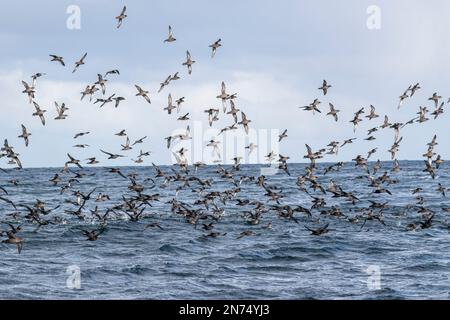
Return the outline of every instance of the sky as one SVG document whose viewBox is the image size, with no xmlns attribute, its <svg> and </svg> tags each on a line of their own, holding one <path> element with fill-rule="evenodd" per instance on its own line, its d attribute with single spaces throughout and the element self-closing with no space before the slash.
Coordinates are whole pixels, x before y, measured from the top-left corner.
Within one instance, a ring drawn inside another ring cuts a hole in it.
<svg viewBox="0 0 450 320">
<path fill-rule="evenodd" d="M 185 145 L 197 160 L 211 161 L 211 149 L 204 146 L 220 129 L 233 123 L 232 118 L 220 112 L 219 121 L 209 128 L 205 109 L 223 107 L 219 99 L 221 81 L 226 82 L 228 93 L 237 93 L 236 105 L 252 120 L 250 138 L 222 151 L 222 158 L 228 162 L 235 156 L 247 156 L 242 143 L 256 142 L 259 147 L 250 162 L 264 162 L 264 155 L 271 150 L 290 157 L 289 162 L 303 162 L 306 142 L 316 151 L 331 142 L 357 137 L 354 143 L 339 150 L 338 155 L 327 156 L 324 161 L 348 161 L 377 147 L 372 159 L 390 160 L 389 150 L 394 138 L 393 129 L 376 132 L 376 141 L 365 141 L 368 129 L 381 125 L 385 113 L 394 122 L 405 122 L 416 116 L 420 105 L 433 111 L 435 105 L 427 99 L 436 91 L 447 101 L 450 96 L 450 65 L 449 22 L 450 2 L 443 0 L 426 1 L 413 0 L 379 1 L 351 0 L 339 1 L 295 0 L 271 1 L 251 0 L 229 3 L 222 1 L 106 1 L 18 1 L 3 4 L 4 15 L 0 21 L 0 139 L 7 139 L 19 154 L 24 167 L 59 167 L 64 165 L 68 153 L 81 160 L 96 156 L 103 166 L 131 165 L 141 149 L 152 153 L 142 165 L 173 163 L 172 152 Z M 405 127 L 400 131 L 403 138 L 398 155 L 399 160 L 420 160 L 434 134 L 439 138 L 435 151 L 447 160 L 450 155 L 449 112 L 446 104 L 444 114 L 434 120 Z M 81 91 L 101 73 L 118 68 L 121 74 L 108 77 L 106 96 L 115 93 L 126 98 L 116 110 L 111 104 L 101 108 L 85 99 L 80 101 Z M 33 114 L 34 108 L 23 93 L 22 80 L 30 82 L 30 76 L 37 72 L 47 73 L 37 81 L 35 101 L 47 111 L 45 128 Z M 374 105 L 380 118 L 369 121 L 365 118 L 354 134 L 350 121 L 356 111 Z M 183 131 L 190 126 L 193 139 L 167 149 L 164 137 Z M 120 151 L 124 139 L 113 134 L 125 128 L 131 141 L 147 136 L 145 142 L 128 152 Z M 174 99 L 184 96 L 186 101 L 180 113 L 169 115 L 164 110 L 170 92 Z M 399 97 L 408 86 L 420 82 L 421 89 L 397 110 Z M 80 29 L 67 28 L 67 20 L 74 16 L 66 10 L 73 5 L 80 9 Z M 56 121 L 55 101 L 70 107 L 67 120 Z M 298 108 L 311 102 L 319 97 L 321 114 L 313 114 Z M 181 77 L 158 94 L 159 83 L 178 70 Z M 186 50 L 190 51 L 196 63 L 190 76 L 183 64 Z M 136 95 L 135 83 L 150 91 L 151 105 Z M 31 133 L 30 144 L 27 148 L 19 137 L 23 123 Z M 338 123 L 326 114 L 330 101 L 340 110 Z M 127 6 L 127 17 L 118 30 L 114 17 L 120 13 L 123 5 Z M 108 161 L 99 149 L 126 155 L 123 159 Z M 223 45 L 212 60 L 209 45 L 220 37 Z M 72 75 L 73 64 L 87 51 L 86 64 Z M 50 61 L 49 54 L 64 56 L 66 67 Z M 326 97 L 319 91 L 323 78 L 332 85 Z M 163 43 L 170 24 L 177 42 Z M 278 144 L 275 137 L 286 128 L 288 136 Z M 91 134 L 74 140 L 75 133 L 86 131 Z M 178 117 L 189 112 L 191 120 L 177 121 Z M 89 144 L 85 149 L 74 148 L 74 144 Z M 7 167 L 5 159 L 0 159 L 0 167 Z M 236 135 L 245 136 L 241 128 Z M 273 141 L 265 141 L 268 134 Z"/>
</svg>

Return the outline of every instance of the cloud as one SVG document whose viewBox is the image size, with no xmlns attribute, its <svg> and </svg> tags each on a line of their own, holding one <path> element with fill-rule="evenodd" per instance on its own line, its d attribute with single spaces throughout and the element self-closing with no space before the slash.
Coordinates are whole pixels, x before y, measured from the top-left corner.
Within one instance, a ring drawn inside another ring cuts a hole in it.
<svg viewBox="0 0 450 320">
<path fill-rule="evenodd" d="M 293 162 L 301 161 L 305 142 L 317 150 L 332 141 L 358 137 L 356 144 L 340 151 L 339 156 L 328 160 L 350 160 L 357 154 L 365 155 L 370 148 L 379 147 L 378 155 L 382 160 L 389 157 L 387 150 L 394 139 L 392 130 L 381 131 L 374 142 L 364 141 L 368 129 L 380 124 L 381 120 L 364 121 L 355 135 L 349 122 L 356 110 L 373 104 L 381 117 L 387 113 L 392 121 L 405 122 L 415 116 L 419 106 L 433 107 L 427 99 L 435 91 L 447 98 L 446 85 L 450 79 L 447 72 L 450 47 L 445 40 L 449 24 L 445 16 L 450 4 L 442 1 L 433 5 L 416 1 L 380 1 L 382 20 L 381 31 L 369 31 L 366 26 L 366 8 L 373 2 L 357 0 L 344 5 L 307 1 L 286 1 L 275 7 L 267 1 L 254 10 L 255 2 L 242 3 L 230 16 L 219 13 L 226 5 L 219 3 L 201 2 L 202 10 L 211 13 L 206 21 L 198 18 L 196 6 L 189 6 L 187 15 L 184 2 L 157 4 L 150 11 L 145 3 L 129 4 L 130 18 L 122 31 L 114 29 L 113 17 L 117 10 L 114 6 L 105 8 L 87 1 L 79 2 L 82 9 L 82 30 L 70 31 L 65 28 L 65 3 L 53 6 L 44 13 L 45 6 L 23 6 L 19 3 L 9 5 L 0 37 L 7 44 L 0 57 L 0 110 L 4 116 L 0 118 L 0 137 L 8 137 L 22 155 L 24 164 L 30 166 L 58 166 L 64 163 L 68 151 L 81 157 L 97 155 L 100 147 L 118 153 L 124 140 L 112 134 L 126 128 L 132 140 L 147 135 L 148 139 L 142 147 L 154 151 L 150 160 L 159 163 L 170 163 L 170 156 L 163 139 L 177 129 L 185 130 L 187 123 L 176 121 L 177 115 L 168 116 L 162 109 L 166 106 L 169 91 L 174 98 L 187 97 L 181 113 L 189 112 L 192 120 L 201 120 L 205 132 L 208 126 L 204 109 L 222 106 L 216 97 L 220 91 L 220 81 L 225 81 L 229 91 L 238 93 L 237 106 L 252 120 L 251 127 L 257 129 L 288 129 L 289 137 L 280 144 L 280 152 L 290 155 Z M 403 128 L 404 137 L 399 154 L 400 159 L 420 159 L 426 144 L 434 134 L 438 134 L 437 152 L 448 158 L 450 147 L 446 126 L 448 110 L 438 120 Z M 101 110 L 87 101 L 80 102 L 80 92 L 88 82 L 94 81 L 96 73 L 118 67 L 121 72 L 120 77 L 111 77 L 107 90 L 127 98 L 117 110 L 109 105 Z M 44 128 L 31 114 L 34 110 L 22 93 L 20 81 L 36 71 L 49 73 L 38 82 L 37 100 L 47 111 L 48 125 Z M 63 55 L 69 66 L 87 50 L 87 63 L 75 74 L 48 61 L 49 51 Z M 396 107 L 399 95 L 411 84 L 420 81 L 422 89 L 398 111 Z M 54 101 L 63 102 L 70 108 L 67 121 L 53 121 Z M 79 141 L 93 145 L 85 150 L 73 150 L 73 133 L 89 130 L 93 133 Z M 193 74 L 189 77 L 181 65 L 187 48 L 191 51 L 196 61 Z M 156 94 L 161 80 L 179 70 L 183 78 Z M 313 115 L 298 108 L 311 102 L 316 98 L 320 98 L 322 114 Z M 29 149 L 18 138 L 21 122 L 33 133 Z M 135 94 L 134 83 L 150 90 L 152 101 L 151 106 Z M 209 43 L 219 37 L 223 37 L 223 45 L 215 59 L 210 59 Z M 170 46 L 161 44 L 169 24 L 173 24 L 177 42 Z M 335 123 L 326 113 L 329 101 L 341 110 L 339 122 Z M 324 98 L 317 89 L 325 78 L 334 86 Z M 214 127 L 219 128 L 232 124 L 231 117 L 222 115 Z M 130 157 L 112 164 L 128 164 L 139 150 L 132 150 Z M 240 22 L 240 28 L 230 27 L 230 20 Z M 37 16 L 47 17 L 38 21 Z"/>
<path fill-rule="evenodd" d="M 80 102 L 80 93 L 87 84 L 79 81 L 57 81 L 44 77 L 38 80 L 36 100 L 46 111 L 47 124 L 44 128 L 37 118 L 30 116 L 34 110 L 21 90 L 20 80 L 29 78 L 22 69 L 0 72 L 0 98 L 3 102 L 0 111 L 8 116 L 0 119 L 3 134 L 18 150 L 25 166 L 60 166 L 65 163 L 67 151 L 80 159 L 95 156 L 104 161 L 104 156 L 98 152 L 100 148 L 118 154 L 124 141 L 113 134 L 125 128 L 132 141 L 145 136 L 149 137 L 144 143 L 128 154 L 126 159 L 105 163 L 109 165 L 132 165 L 131 158 L 135 159 L 140 147 L 145 151 L 152 150 L 151 161 L 164 164 L 171 163 L 171 152 L 166 148 L 164 138 L 179 130 L 184 131 L 188 123 L 192 127 L 195 121 L 201 121 L 202 130 L 195 133 L 203 136 L 195 148 L 205 147 L 207 141 L 212 138 L 204 110 L 213 107 L 222 110 L 221 101 L 215 97 L 220 94 L 220 82 L 200 81 L 191 84 L 186 80 L 172 83 L 159 94 L 155 94 L 160 82 L 144 80 L 138 84 L 150 91 L 152 104 L 146 103 L 144 99 L 135 96 L 136 90 L 132 83 L 126 83 L 112 77 L 108 83 L 106 96 L 115 93 L 126 98 L 116 110 L 111 103 L 100 109 L 98 104 L 89 103 L 88 97 Z M 247 117 L 252 120 L 251 127 L 256 130 L 288 129 L 289 138 L 283 141 L 279 148 L 280 153 L 290 155 L 293 162 L 303 161 L 304 143 L 310 144 L 314 149 L 322 148 L 332 140 L 342 141 L 355 136 L 360 141 L 342 151 L 337 159 L 349 160 L 359 153 L 364 155 L 370 148 L 383 145 L 379 151 L 383 160 L 388 158 L 387 150 L 392 142 L 393 133 L 382 132 L 375 144 L 364 141 L 367 130 L 380 124 L 385 113 L 391 114 L 392 108 L 379 107 L 380 118 L 370 122 L 365 120 L 355 135 L 349 122 L 356 110 L 369 104 L 368 100 L 357 98 L 341 93 L 336 84 L 326 97 L 320 97 L 317 88 L 307 88 L 300 90 L 293 84 L 278 75 L 259 72 L 230 71 L 227 77 L 227 92 L 238 94 L 237 107 L 246 113 Z M 163 109 L 167 104 L 167 97 L 170 92 L 175 99 L 185 95 L 186 101 L 179 114 L 168 115 Z M 52 120 L 56 114 L 54 101 L 67 104 L 69 119 L 61 121 Z M 316 96 L 320 99 L 322 113 L 314 115 L 298 108 L 311 102 Z M 30 148 L 25 148 L 19 138 L 21 122 L 32 132 Z M 332 102 L 341 110 L 339 123 L 334 122 L 332 118 L 325 115 L 328 110 L 328 102 Z M 214 124 L 214 128 L 219 129 L 234 123 L 230 115 L 224 115 L 221 110 L 219 121 Z M 181 114 L 190 113 L 191 122 L 181 122 L 176 120 Z M 90 131 L 90 135 L 73 141 L 74 133 Z M 86 143 L 92 147 L 82 150 L 75 150 L 72 146 L 79 143 Z M 417 138 L 425 143 L 432 135 L 432 131 Z M 409 157 L 417 158 L 421 152 L 408 152 Z M 403 132 L 411 134 L 412 129 L 406 128 Z M 408 141 L 406 136 L 401 151 Z M 339 91 L 334 96 L 332 90 Z M 407 104 L 402 108 L 412 108 Z M 338 101 L 345 101 L 345 106 Z M 425 128 L 432 126 L 426 123 Z"/>
<path fill-rule="evenodd" d="M 8 72 L 2 72 L 0 79 L 1 99 L 6 102 L 0 107 L 0 112 L 9 114 L 7 118 L 0 119 L 0 125 L 6 129 L 6 136 L 13 144 L 18 146 L 25 166 L 58 166 L 65 162 L 67 152 L 84 157 L 98 155 L 99 148 L 114 152 L 120 152 L 120 144 L 125 142 L 113 134 L 126 128 L 131 140 L 145 136 L 149 137 L 145 146 L 153 151 L 158 162 L 168 163 L 170 154 L 165 146 L 164 137 L 171 135 L 177 129 L 185 129 L 188 123 L 175 120 L 182 114 L 189 113 L 192 120 L 201 121 L 205 133 L 208 128 L 207 115 L 204 110 L 211 107 L 222 109 L 221 102 L 216 97 L 220 92 L 220 82 L 214 83 L 205 82 L 193 85 L 186 82 L 172 83 L 159 94 L 155 93 L 160 83 L 142 81 L 139 85 L 150 91 L 152 104 L 147 104 L 144 99 L 135 96 L 136 90 L 133 84 L 116 81 L 111 77 L 107 87 L 106 96 L 115 93 L 126 98 L 116 110 L 111 103 L 100 109 L 98 104 L 89 103 L 88 96 L 80 102 L 81 92 L 85 87 L 86 83 L 74 81 L 54 81 L 45 76 L 37 80 L 35 100 L 46 112 L 47 125 L 43 127 L 37 118 L 30 116 L 34 111 L 33 105 L 28 104 L 26 95 L 20 92 L 20 81 L 28 78 L 22 70 L 15 70 Z M 297 99 L 298 95 L 273 79 L 269 75 L 258 73 L 233 72 L 229 84 L 229 89 L 238 92 L 237 104 L 252 121 L 252 128 L 275 129 L 283 122 L 283 117 L 291 113 L 294 106 L 288 105 L 288 101 Z M 186 100 L 179 115 L 175 114 L 169 115 L 163 109 L 167 104 L 167 98 L 170 91 L 175 101 L 178 97 L 185 96 Z M 21 141 L 17 137 L 22 122 L 32 134 L 30 148 L 26 149 L 21 146 Z M 60 104 L 64 102 L 69 109 L 67 119 L 60 121 L 52 120 L 56 116 L 55 101 Z M 214 127 L 219 129 L 233 123 L 231 115 L 224 115 L 221 110 L 220 119 Z M 92 147 L 85 150 L 73 150 L 72 145 L 84 142 Z M 73 137 L 76 132 L 91 131 L 90 135 L 74 141 Z M 116 164 L 130 164 L 130 159 L 116 162 Z M 206 141 L 211 138 L 206 135 L 202 140 Z M 275 119 L 274 123 L 266 119 Z"/>
</svg>

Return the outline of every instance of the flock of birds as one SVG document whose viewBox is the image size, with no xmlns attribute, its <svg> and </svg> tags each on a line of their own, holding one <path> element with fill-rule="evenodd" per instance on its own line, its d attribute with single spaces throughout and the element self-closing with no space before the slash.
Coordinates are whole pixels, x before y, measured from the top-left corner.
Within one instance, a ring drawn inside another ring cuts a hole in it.
<svg viewBox="0 0 450 320">
<path fill-rule="evenodd" d="M 202 179 L 196 174 L 205 163 L 197 162 L 190 166 L 186 158 L 186 149 L 182 148 L 173 152 L 177 164 L 165 171 L 153 163 L 154 176 L 145 178 L 135 173 L 125 174 L 118 168 L 105 168 L 109 173 L 119 175 L 126 185 L 127 192 L 121 195 L 119 201 L 113 201 L 108 194 L 98 193 L 96 188 L 88 192 L 81 192 L 77 187 L 82 180 L 92 175 L 84 172 L 84 166 L 100 164 L 95 155 L 83 161 L 69 154 L 62 170 L 49 179 L 48 183 L 59 189 L 60 194 L 70 194 L 64 203 L 72 207 L 59 214 L 60 205 L 50 209 L 41 199 L 33 203 L 13 202 L 8 196 L 8 189 L 19 185 L 20 181 L 11 178 L 6 186 L 0 188 L 0 203 L 14 211 L 5 215 L 1 226 L 7 226 L 7 230 L 0 230 L 3 243 L 16 245 L 20 254 L 25 240 L 20 235 L 24 223 L 36 226 L 35 232 L 46 226 L 65 223 L 65 215 L 97 223 L 97 227 L 80 229 L 80 236 L 84 236 L 88 241 L 96 241 L 107 229 L 108 221 L 115 219 L 125 219 L 134 223 L 149 217 L 152 203 L 164 201 L 159 193 L 148 193 L 147 190 L 175 185 L 175 195 L 167 202 L 172 213 L 192 225 L 203 229 L 205 238 L 224 236 L 228 233 L 216 231 L 216 225 L 224 216 L 226 203 L 230 203 L 242 209 L 245 223 L 249 225 L 248 229 L 237 235 L 238 239 L 256 234 L 252 227 L 260 224 L 262 217 L 274 212 L 280 218 L 300 224 L 300 216 L 306 219 L 305 227 L 313 235 L 320 236 L 330 231 L 328 223 L 320 225 L 320 216 L 327 216 L 363 226 L 369 221 L 375 221 L 385 225 L 384 214 L 389 208 L 389 202 L 380 202 L 375 198 L 366 206 L 355 206 L 362 202 L 354 192 L 345 189 L 331 178 L 325 185 L 326 174 L 337 171 L 349 164 L 361 169 L 374 194 L 392 195 L 389 186 L 399 181 L 391 175 L 401 170 L 397 155 L 403 138 L 400 133 L 405 126 L 430 121 L 429 117 L 438 118 L 444 111 L 444 100 L 435 92 L 429 99 L 435 108 L 432 112 L 426 107 L 420 107 L 417 116 L 403 123 L 391 123 L 387 115 L 382 123 L 374 125 L 368 132 L 365 141 L 376 140 L 376 132 L 383 130 L 394 130 L 394 141 L 389 150 L 393 164 L 390 174 L 379 160 L 371 164 L 370 159 L 379 149 L 370 149 L 366 155 L 358 155 L 349 163 L 340 162 L 327 166 L 322 172 L 316 161 L 326 156 L 338 154 L 339 149 L 354 142 L 356 138 L 352 137 L 343 141 L 332 141 L 325 147 L 315 151 L 307 143 L 304 158 L 310 161 L 304 173 L 296 178 L 297 189 L 310 197 L 312 206 L 283 204 L 285 197 L 281 188 L 270 183 L 270 179 L 264 175 L 250 176 L 241 173 L 241 157 L 233 158 L 234 164 L 228 168 L 218 164 L 216 174 L 220 179 L 229 183 L 230 187 L 221 191 L 214 189 L 214 179 Z M 116 94 L 107 94 L 107 87 L 111 77 L 121 75 L 118 69 L 99 74 L 95 82 L 87 85 L 79 95 L 102 108 L 109 104 L 118 108 L 125 98 Z M 221 129 L 220 133 L 241 128 L 248 134 L 251 121 L 244 112 L 236 107 L 237 93 L 229 93 L 223 81 L 217 98 L 222 105 L 222 113 L 231 120 L 232 124 Z M 425 205 L 421 187 L 410 191 L 416 198 L 416 203 L 407 209 L 416 210 L 423 219 L 407 226 L 409 230 L 430 228 L 437 213 Z M 47 112 L 35 99 L 38 79 L 47 74 L 37 73 L 31 76 L 31 82 L 22 81 L 24 93 L 34 108 L 33 114 L 45 127 Z M 424 155 L 424 172 L 434 180 L 443 160 L 435 151 L 437 140 L 436 134 L 428 144 Z M 127 152 L 143 144 L 147 136 L 132 141 L 124 129 L 114 134 L 126 140 L 121 146 L 121 153 L 100 150 L 110 161 L 124 156 L 123 152 Z M 0 152 L 0 158 L 6 158 L 9 165 L 22 170 L 22 162 L 6 138 Z M 350 121 L 356 131 L 361 120 L 372 121 L 379 118 L 375 107 L 370 105 L 368 109 L 360 108 Z M 275 163 L 283 174 L 291 176 L 288 163 L 289 157 L 271 151 L 266 157 L 269 165 Z M 251 200 L 239 195 L 247 184 L 256 185 L 262 191 L 266 201 Z M 170 116 L 174 109 L 179 114 L 186 97 L 175 99 L 169 93 L 167 105 L 164 109 Z M 165 137 L 168 149 L 175 141 L 192 140 L 189 125 L 184 133 Z M 420 89 L 419 83 L 409 86 L 399 99 L 398 109 Z M 65 104 L 55 102 L 56 113 L 55 122 L 67 119 L 69 109 Z M 339 206 L 328 206 L 326 196 L 339 199 L 355 208 L 347 213 Z M 210 127 L 219 119 L 221 108 L 210 108 L 205 111 Z M 299 108 L 314 113 L 322 113 L 320 99 L 316 98 L 309 104 Z M 151 104 L 150 91 L 135 83 L 136 95 Z M 189 203 L 178 198 L 178 193 L 187 189 L 197 196 L 195 202 Z M 175 81 L 181 79 L 180 72 L 168 76 L 160 85 L 158 93 Z M 190 75 L 196 62 L 187 50 L 185 60 L 182 64 Z M 28 147 L 32 135 L 22 123 L 20 137 Z M 220 153 L 219 142 L 213 138 L 207 144 L 217 156 L 220 164 Z M 338 121 L 340 111 L 330 102 L 327 115 Z M 141 149 L 133 161 L 141 164 L 151 153 Z M 219 38 L 209 46 L 213 59 L 222 44 Z M 325 79 L 319 89 L 325 97 L 333 87 Z M 66 63 L 61 55 L 50 54 L 51 61 L 65 67 Z M 75 63 L 72 73 L 77 72 L 85 63 L 87 52 Z M 126 6 L 116 18 L 119 29 L 127 17 Z M 161 231 L 165 228 L 157 221 L 145 225 L 144 229 L 155 228 Z M 177 41 L 170 26 L 164 44 Z M 105 210 L 89 207 L 92 202 L 109 204 Z M 448 188 L 437 182 L 435 190 L 444 196 Z M 245 147 L 250 154 L 258 146 L 252 142 Z M 81 132 L 73 136 L 75 140 L 87 136 L 91 132 Z M 279 142 L 289 137 L 285 129 L 279 136 Z M 181 121 L 189 121 L 189 113 L 177 117 Z M 87 144 L 77 143 L 74 148 L 88 148 Z M 272 222 L 267 222 L 261 228 L 272 229 Z M 13 171 L 0 168 L 3 173 L 9 175 Z M 443 208 L 445 212 L 450 212 L 450 208 Z"/>
</svg>

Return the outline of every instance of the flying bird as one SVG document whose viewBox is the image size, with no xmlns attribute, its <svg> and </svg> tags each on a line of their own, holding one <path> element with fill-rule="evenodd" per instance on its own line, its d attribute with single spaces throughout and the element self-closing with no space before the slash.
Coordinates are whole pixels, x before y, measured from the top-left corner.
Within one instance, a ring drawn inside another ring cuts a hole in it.
<svg viewBox="0 0 450 320">
<path fill-rule="evenodd" d="M 105 79 L 109 74 L 113 74 L 120 75 L 120 74 L 119 70 L 115 69 L 109 71 L 107 71 L 104 76 Z"/>
<path fill-rule="evenodd" d="M 68 164 L 73 164 L 80 168 L 81 170 L 82 168 L 82 166 L 80 164 L 80 160 L 76 159 L 69 154 L 67 154 L 67 155 L 69 159 L 70 160 L 65 163 L 65 168 L 68 168 Z"/>
<path fill-rule="evenodd" d="M 116 159 L 121 157 L 125 157 L 125 156 L 117 154 L 110 153 L 102 150 L 99 150 L 103 153 L 109 156 L 108 160 L 109 159 Z"/>
<path fill-rule="evenodd" d="M 183 66 L 187 66 L 188 70 L 188 71 L 189 76 L 192 72 L 192 65 L 197 61 L 192 60 L 191 55 L 189 51 L 187 51 L 186 54 L 186 61 L 183 63 L 182 64 Z"/>
<path fill-rule="evenodd" d="M 221 43 L 222 40 L 220 38 L 212 44 L 208 46 L 212 49 L 211 59 L 212 58 L 214 58 L 216 53 L 217 49 L 222 46 Z"/>
<path fill-rule="evenodd" d="M 106 91 L 106 83 L 108 80 L 104 78 L 103 77 L 101 74 L 97 74 L 98 79 L 95 83 L 95 85 L 99 85 L 101 88 L 103 96 L 104 95 Z"/>
<path fill-rule="evenodd" d="M 226 86 L 224 82 L 222 80 L 221 87 L 221 94 L 216 97 L 217 99 L 221 99 L 223 107 L 223 112 L 226 113 L 226 108 L 227 110 L 226 104 L 226 100 L 229 99 L 230 95 L 226 93 Z"/>
<path fill-rule="evenodd" d="M 73 138 L 74 139 L 76 139 L 85 135 L 87 135 L 91 132 L 79 132 L 81 133 L 76 133 Z"/>
<path fill-rule="evenodd" d="M 118 108 L 121 101 L 124 101 L 125 99 L 124 97 L 118 96 L 120 97 L 115 97 L 111 99 L 115 101 L 115 108 Z"/>
<path fill-rule="evenodd" d="M 37 72 L 39 73 L 36 73 L 31 76 L 32 80 L 32 86 L 35 87 L 36 85 L 36 83 L 37 79 L 47 74 L 45 73 Z"/>
<path fill-rule="evenodd" d="M 330 84 L 329 86 L 326 80 L 323 80 L 323 82 L 322 86 L 317 89 L 324 91 L 323 92 L 324 96 L 327 95 L 328 89 L 332 87 Z"/>
<path fill-rule="evenodd" d="M 242 120 L 242 121 L 237 124 L 239 124 L 243 125 L 243 126 L 245 130 L 246 134 L 248 134 L 249 129 L 248 125 L 251 121 L 252 120 L 248 120 L 244 112 L 241 112 Z"/>
<path fill-rule="evenodd" d="M 326 114 L 329 115 L 333 116 L 336 122 L 338 121 L 338 112 L 339 114 L 340 110 L 335 109 L 334 105 L 331 103 L 329 103 L 330 111 Z"/>
<path fill-rule="evenodd" d="M 59 62 L 62 66 L 65 66 L 65 64 L 63 60 L 63 57 L 51 54 L 52 55 L 48 55 L 52 58 L 51 61 Z"/>
<path fill-rule="evenodd" d="M 23 124 L 21 125 L 22 129 L 22 134 L 17 138 L 23 138 L 25 142 L 25 146 L 28 147 L 29 141 L 29 136 L 31 136 L 31 133 L 28 133 L 27 129 Z"/>
<path fill-rule="evenodd" d="M 120 28 L 124 19 L 127 17 L 126 12 L 126 6 L 124 6 L 120 14 L 121 15 L 119 15 L 114 18 L 118 20 L 117 28 Z"/>
<path fill-rule="evenodd" d="M 38 116 L 40 119 L 44 127 L 45 125 L 45 121 L 44 112 L 45 114 L 46 110 L 41 109 L 39 105 L 34 101 L 33 102 L 36 111 L 32 114 L 34 116 Z"/>
<path fill-rule="evenodd" d="M 65 103 L 62 103 L 61 106 L 56 102 L 54 102 L 57 112 L 57 116 L 53 119 L 56 120 L 62 120 L 66 119 L 67 115 L 66 116 L 65 111 L 69 110 L 69 108 L 65 107 Z"/>
<path fill-rule="evenodd" d="M 85 64 L 84 61 L 85 57 L 86 59 L 87 53 L 85 53 L 81 58 L 79 61 L 75 62 L 75 66 L 72 72 L 73 73 L 75 73 L 80 66 Z"/>
<path fill-rule="evenodd" d="M 136 85 L 135 86 L 138 91 L 139 92 L 135 95 L 138 96 L 142 96 L 150 105 L 151 103 L 151 101 L 148 95 L 149 91 L 147 91 L 141 88 L 140 86 Z"/>
<path fill-rule="evenodd" d="M 35 85 L 31 86 L 27 83 L 28 82 L 22 81 L 23 87 L 24 85 L 24 91 L 23 89 L 22 93 L 26 93 L 28 96 L 30 105 L 33 102 L 35 90 L 34 86 Z"/>
<path fill-rule="evenodd" d="M 277 142 L 281 142 L 282 139 L 288 137 L 287 133 L 287 129 L 285 129 L 282 134 L 279 135 L 278 138 L 279 136 L 279 141 Z"/>
<path fill-rule="evenodd" d="M 166 107 L 162 110 L 167 110 L 167 111 L 169 115 L 173 112 L 171 111 L 177 107 L 175 106 L 174 106 L 172 102 L 172 97 L 170 93 L 168 96 L 168 102 L 167 107 Z"/>
<path fill-rule="evenodd" d="M 253 151 L 254 150 L 258 147 L 258 146 L 252 142 L 252 144 L 251 142 L 248 146 L 244 147 L 249 150 L 249 156 Z"/>
<path fill-rule="evenodd" d="M 174 38 L 172 30 L 172 28 L 169 24 L 169 29 L 168 38 L 163 41 L 166 42 L 170 42 L 168 43 L 176 41 L 176 38 Z"/>
</svg>

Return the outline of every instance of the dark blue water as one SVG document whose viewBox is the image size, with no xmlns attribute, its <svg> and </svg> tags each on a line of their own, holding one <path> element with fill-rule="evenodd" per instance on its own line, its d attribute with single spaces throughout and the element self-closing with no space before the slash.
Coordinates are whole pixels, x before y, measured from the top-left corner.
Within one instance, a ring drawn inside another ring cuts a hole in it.
<svg viewBox="0 0 450 320">
<path fill-rule="evenodd" d="M 48 181 L 59 169 L 27 169 L 0 174 L 0 183 L 9 192 L 8 199 L 32 206 L 37 199 L 44 201 L 46 210 L 61 205 L 58 209 L 43 217 L 48 220 L 60 217 L 60 223 L 43 226 L 35 233 L 36 225 L 25 219 L 26 209 L 18 207 L 20 214 L 15 217 L 8 215 L 16 210 L 0 200 L 0 220 L 23 225 L 19 235 L 24 238 L 23 250 L 19 255 L 15 245 L 0 244 L 0 298 L 37 299 L 290 299 L 400 299 L 433 298 L 448 299 L 450 291 L 450 248 L 447 212 L 442 209 L 450 207 L 450 200 L 436 191 L 439 182 L 449 188 L 450 166 L 445 164 L 440 167 L 435 181 L 425 172 L 423 162 L 401 162 L 402 171 L 388 174 L 399 183 L 384 186 L 393 194 L 373 194 L 364 170 L 355 170 L 353 163 L 346 163 L 341 171 L 323 175 L 324 164 L 320 164 L 316 173 L 319 182 L 326 186 L 330 178 L 360 199 L 353 205 L 343 198 L 331 198 L 332 193 L 310 192 L 327 200 L 325 207 L 312 210 L 312 219 L 303 213 L 295 213 L 298 223 L 281 217 L 273 210 L 263 213 L 259 225 L 249 225 L 242 214 L 253 209 L 254 205 L 237 206 L 233 199 L 224 204 L 216 200 L 217 207 L 226 209 L 223 218 L 215 224 L 214 231 L 227 233 L 216 238 L 203 237 L 209 232 L 186 222 L 185 218 L 171 212 L 168 202 L 173 198 L 209 212 L 203 205 L 193 205 L 199 196 L 191 190 L 199 186 L 193 182 L 176 194 L 179 183 L 173 181 L 163 188 L 164 178 L 143 182 L 145 178 L 153 178 L 155 170 L 151 167 L 123 168 L 123 174 L 138 173 L 137 181 L 145 186 L 144 194 L 160 194 L 160 198 L 145 209 L 142 219 L 136 222 L 130 221 L 124 216 L 111 217 L 97 241 L 87 241 L 80 229 L 95 229 L 99 224 L 88 212 L 98 206 L 100 211 L 121 203 L 122 196 L 131 197 L 134 193 L 127 189 L 128 181 L 104 168 L 84 169 L 84 173 L 96 175 L 83 177 L 61 196 L 59 189 L 73 174 L 61 174 L 62 182 L 56 186 Z M 312 207 L 311 197 L 297 189 L 295 177 L 304 174 L 305 164 L 290 165 L 291 177 L 283 173 L 267 177 L 267 184 L 282 189 L 281 205 Z M 375 219 L 351 224 L 348 218 L 358 214 L 358 209 L 369 208 L 369 199 L 388 203 L 389 207 L 383 210 L 385 226 Z M 415 206 L 416 200 L 410 189 L 422 187 L 423 206 L 435 213 L 432 227 L 409 232 L 406 225 L 424 220 Z M 241 184 L 235 198 L 261 201 L 269 209 L 276 204 L 264 195 L 266 191 L 252 180 Z M 216 173 L 217 166 L 200 168 L 196 174 L 192 169 L 189 175 L 212 179 L 212 185 L 203 192 L 228 190 L 236 187 Z M 72 192 L 77 190 L 86 193 L 97 188 L 83 210 L 84 221 L 64 212 L 64 210 L 77 208 L 64 200 L 77 200 Z M 67 269 L 70 265 L 80 268 L 81 287 L 75 290 L 67 287 Z M 315 237 L 305 229 L 305 225 L 316 227 L 329 222 L 330 233 Z M 234 178 L 242 175 L 260 176 L 260 166 L 243 166 Z M 347 217 L 334 217 L 319 213 L 332 206 L 338 206 Z M 380 270 L 377 285 L 371 285 L 370 270 Z M 102 202 L 94 201 L 99 193 L 108 194 L 112 200 Z M 159 222 L 163 230 L 143 227 L 152 222 Z M 244 230 L 251 230 L 256 234 L 237 239 Z M 391 163 L 384 163 L 377 176 L 390 169 Z M 17 187 L 6 182 L 13 178 L 18 180 Z M 166 174 L 173 174 L 170 167 L 161 167 Z M 273 229 L 262 228 L 269 222 L 273 224 Z M 7 230 L 9 226 L 3 223 L 0 230 Z"/>
</svg>

